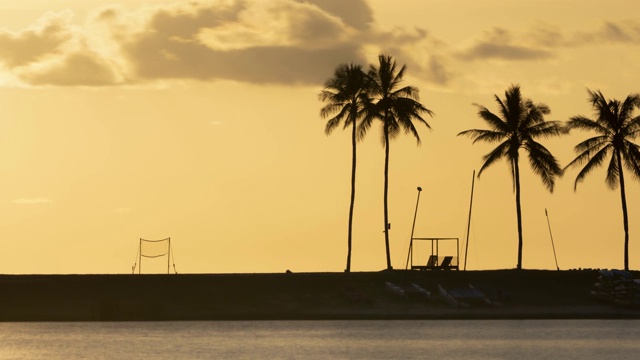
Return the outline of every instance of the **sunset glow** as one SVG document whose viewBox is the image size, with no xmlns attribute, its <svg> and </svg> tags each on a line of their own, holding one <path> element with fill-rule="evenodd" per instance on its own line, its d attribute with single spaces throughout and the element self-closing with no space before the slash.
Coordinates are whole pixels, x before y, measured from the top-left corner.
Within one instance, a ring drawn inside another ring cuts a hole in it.
<svg viewBox="0 0 640 360">
<path fill-rule="evenodd" d="M 432 130 L 417 125 L 422 145 L 403 133 L 391 142 L 389 205 L 392 267 L 405 268 L 418 187 L 422 187 L 415 236 L 466 238 L 472 175 L 492 147 L 455 135 L 464 130 L 483 127 L 473 103 L 497 112 L 494 94 L 502 98 L 507 87 L 519 83 L 524 97 L 547 104 L 552 111 L 545 119 L 564 121 L 575 115 L 593 116 L 586 89 L 601 90 L 606 97 L 620 100 L 640 90 L 640 21 L 636 20 L 640 3 L 626 1 L 562 0 L 558 1 L 382 0 L 204 0 L 200 1 L 0 0 L 0 274 L 128 273 L 134 263 L 139 239 L 171 239 L 178 273 L 202 273 L 343 271 L 346 257 L 351 148 L 349 131 L 340 128 L 326 137 L 318 93 L 340 63 L 376 64 L 378 53 L 388 53 L 407 67 L 405 82 L 420 89 L 420 101 L 435 114 L 428 120 Z M 619 190 L 610 190 L 605 183 L 606 166 L 593 173 L 574 192 L 575 169 L 569 170 L 550 193 L 522 160 L 523 268 L 556 269 L 547 221 L 552 227 L 559 268 L 619 268 L 623 266 L 623 229 Z M 517 232 L 513 186 L 506 161 L 488 168 L 476 182 L 467 269 L 514 269 L 517 258 Z M 376 124 L 358 147 L 357 184 L 354 219 L 352 271 L 382 270 L 386 267 L 383 227 L 383 179 L 384 151 Z M 640 269 L 640 181 L 625 173 L 630 225 L 630 269 Z M 573 146 L 591 135 L 574 131 L 570 135 L 540 140 L 564 166 L 575 157 Z M 167 262 L 148 266 L 149 271 L 163 272 Z"/>
</svg>

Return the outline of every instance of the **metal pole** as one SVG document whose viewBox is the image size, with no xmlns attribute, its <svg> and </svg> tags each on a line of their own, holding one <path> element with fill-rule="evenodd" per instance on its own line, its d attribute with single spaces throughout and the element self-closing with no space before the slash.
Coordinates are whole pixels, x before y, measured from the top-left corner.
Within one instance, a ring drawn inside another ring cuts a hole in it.
<svg viewBox="0 0 640 360">
<path fill-rule="evenodd" d="M 170 272 L 170 261 L 171 245 L 171 241 L 169 236 L 168 241 L 168 248 L 167 257 L 168 255 L 167 264 L 167 274 L 171 273 Z"/>
<path fill-rule="evenodd" d="M 405 270 L 408 269 L 409 260 L 411 257 L 411 264 L 413 264 L 413 255 L 412 248 L 413 238 L 415 226 L 417 215 L 418 207 L 420 196 L 422 189 L 421 187 L 417 187 L 418 192 L 415 210 L 414 215 L 413 223 L 412 227 L 410 243 Z"/>
<path fill-rule="evenodd" d="M 140 238 L 139 247 L 139 274 L 141 274 L 141 259 L 142 255 L 141 254 L 141 250 L 142 238 Z"/>
<path fill-rule="evenodd" d="M 472 182 L 471 193 L 469 210 L 468 223 L 466 238 L 465 252 L 464 271 L 466 271 L 467 258 L 468 250 L 469 237 L 471 218 L 472 211 L 473 197 L 474 192 L 475 174 L 475 169 L 473 172 L 472 178 Z"/>
<path fill-rule="evenodd" d="M 554 257 L 556 265 L 558 271 L 560 270 L 558 265 L 556 253 L 555 249 L 554 242 L 551 229 L 548 213 L 546 207 L 545 209 L 545 214 L 547 218 L 548 226 L 553 249 Z"/>
<path fill-rule="evenodd" d="M 456 248 L 457 254 L 456 265 L 456 269 L 459 270 L 459 259 L 460 253 L 459 244 L 459 240 L 460 239 L 456 238 Z"/>
</svg>

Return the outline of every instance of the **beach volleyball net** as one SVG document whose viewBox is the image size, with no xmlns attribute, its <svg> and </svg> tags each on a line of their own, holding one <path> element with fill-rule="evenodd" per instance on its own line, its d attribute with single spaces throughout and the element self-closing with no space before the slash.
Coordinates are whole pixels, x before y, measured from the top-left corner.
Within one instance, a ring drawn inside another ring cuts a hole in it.
<svg viewBox="0 0 640 360">
<path fill-rule="evenodd" d="M 174 273 L 177 273 L 175 266 L 175 260 L 173 254 L 173 250 L 171 246 L 171 239 L 169 236 L 168 238 L 156 240 L 151 240 L 140 238 L 136 259 L 136 261 L 132 267 L 132 272 L 134 274 L 137 266 L 138 274 L 142 274 L 142 260 L 145 259 L 145 270 L 149 269 L 153 272 L 158 272 L 158 269 L 163 269 L 165 264 L 164 257 L 166 257 L 166 270 L 168 275 L 170 272 L 171 264 L 173 264 Z"/>
</svg>

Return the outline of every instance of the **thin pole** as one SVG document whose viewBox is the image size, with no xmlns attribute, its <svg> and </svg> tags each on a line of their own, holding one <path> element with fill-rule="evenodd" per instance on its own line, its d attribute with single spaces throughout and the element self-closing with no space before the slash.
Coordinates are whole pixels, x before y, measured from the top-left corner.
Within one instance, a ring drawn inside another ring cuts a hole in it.
<svg viewBox="0 0 640 360">
<path fill-rule="evenodd" d="M 466 237 L 465 256 L 464 267 L 464 271 L 466 271 L 467 257 L 468 252 L 469 236 L 471 219 L 474 189 L 475 177 L 475 170 L 473 171 L 470 201 L 468 220 L 468 224 Z"/>
<path fill-rule="evenodd" d="M 548 213 L 546 207 L 545 210 L 545 214 L 547 218 L 548 226 L 553 249 L 554 257 L 556 265 L 558 271 L 560 270 L 558 265 L 556 253 L 555 249 L 554 240 L 552 234 L 549 218 Z"/>
<path fill-rule="evenodd" d="M 408 269 L 409 260 L 411 257 L 411 264 L 413 264 L 413 257 L 412 248 L 413 238 L 415 226 L 417 215 L 418 207 L 420 196 L 422 189 L 421 187 L 417 187 L 418 192 L 415 210 L 414 215 L 413 223 L 412 227 L 410 243 L 405 270 Z"/>
<path fill-rule="evenodd" d="M 140 238 L 139 247 L 139 265 L 138 270 L 139 268 L 139 274 L 141 274 L 141 256 L 142 258 L 141 254 L 141 250 L 142 238 Z"/>
<path fill-rule="evenodd" d="M 169 236 L 168 241 L 168 249 L 169 247 L 167 254 L 168 259 L 167 260 L 167 274 L 171 273 L 170 272 L 170 262 L 171 244 L 171 240 Z"/>
</svg>

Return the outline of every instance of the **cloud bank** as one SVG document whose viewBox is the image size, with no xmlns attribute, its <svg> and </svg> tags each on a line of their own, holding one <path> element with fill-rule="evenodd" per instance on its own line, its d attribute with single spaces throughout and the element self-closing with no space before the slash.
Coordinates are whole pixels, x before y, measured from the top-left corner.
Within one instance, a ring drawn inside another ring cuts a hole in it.
<svg viewBox="0 0 640 360">
<path fill-rule="evenodd" d="M 45 14 L 31 26 L 19 32 L 0 30 L 0 77 L 16 79 L 23 85 L 44 86 L 110 86 L 150 84 L 175 80 L 213 81 L 228 80 L 258 84 L 320 85 L 338 64 L 351 62 L 367 64 L 380 52 L 390 53 L 409 66 L 411 74 L 433 84 L 446 85 L 456 76 L 451 64 L 487 60 L 510 61 L 543 61 L 556 57 L 559 49 L 598 44 L 625 44 L 640 45 L 640 25 L 634 22 L 620 23 L 606 22 L 594 30 L 566 34 L 549 27 L 538 27 L 522 34 L 501 28 L 490 29 L 463 46 L 445 43 L 425 29 L 382 29 L 376 24 L 373 12 L 366 0 L 200 0 L 145 7 L 132 10 L 119 5 L 97 8 L 85 19 L 75 19 L 71 11 Z"/>
</svg>

